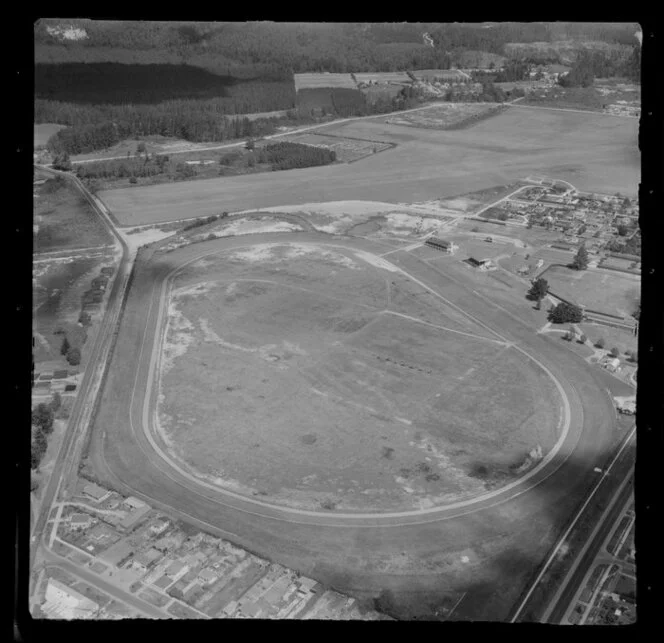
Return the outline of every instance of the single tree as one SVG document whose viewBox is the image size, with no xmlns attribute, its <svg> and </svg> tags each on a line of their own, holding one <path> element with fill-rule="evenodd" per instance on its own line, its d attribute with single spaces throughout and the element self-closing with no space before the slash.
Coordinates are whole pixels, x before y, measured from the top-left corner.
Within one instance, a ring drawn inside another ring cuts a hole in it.
<svg viewBox="0 0 664 643">
<path fill-rule="evenodd" d="M 586 270 L 588 266 L 588 253 L 583 243 L 579 248 L 576 254 L 572 263 L 572 267 L 577 270 Z"/>
<path fill-rule="evenodd" d="M 251 139 L 250 139 L 246 141 L 245 145 L 245 149 L 252 151 L 255 149 L 255 142 Z"/>
<path fill-rule="evenodd" d="M 146 152 L 146 147 L 145 143 L 141 141 L 141 142 L 138 143 L 136 150 L 136 156 L 140 156 L 142 154 Z"/>
<path fill-rule="evenodd" d="M 572 341 L 574 335 L 573 332 L 568 330 L 563 337 L 566 341 Z"/>
<path fill-rule="evenodd" d="M 635 363 L 639 362 L 638 361 L 638 352 L 634 350 L 630 352 L 630 360 Z"/>
<path fill-rule="evenodd" d="M 613 347 L 610 352 L 610 355 L 614 358 L 615 358 L 619 357 L 620 353 L 619 349 L 617 347 Z"/>
<path fill-rule="evenodd" d="M 606 343 L 604 339 L 605 338 L 599 338 L 596 343 L 596 347 L 602 349 L 604 348 Z"/>
<path fill-rule="evenodd" d="M 74 347 L 70 349 L 67 353 L 66 358 L 70 365 L 80 365 L 81 355 L 80 349 Z"/>
<path fill-rule="evenodd" d="M 62 343 L 61 348 L 61 354 L 66 356 L 71 347 L 69 342 L 66 336 L 65 336 Z"/>
<path fill-rule="evenodd" d="M 33 425 L 39 430 L 41 430 L 53 423 L 53 411 L 50 406 L 44 403 L 40 403 L 32 412 L 31 420 Z"/>
<path fill-rule="evenodd" d="M 541 277 L 533 281 L 532 285 L 528 292 L 528 298 L 539 302 L 545 297 L 549 290 L 549 286 L 547 280 Z"/>
<path fill-rule="evenodd" d="M 585 334 L 581 334 L 581 335 L 579 338 L 579 343 L 585 344 L 587 340 L 587 336 Z"/>
</svg>

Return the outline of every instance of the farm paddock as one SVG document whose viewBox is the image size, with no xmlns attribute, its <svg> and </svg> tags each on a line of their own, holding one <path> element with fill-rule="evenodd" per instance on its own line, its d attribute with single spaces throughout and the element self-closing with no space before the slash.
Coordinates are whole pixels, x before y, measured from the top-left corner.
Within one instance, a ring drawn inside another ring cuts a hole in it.
<svg viewBox="0 0 664 643">
<path fill-rule="evenodd" d="M 554 265 L 541 274 L 548 282 L 552 292 L 579 305 L 583 305 L 588 309 L 602 313 L 624 317 L 630 317 L 634 311 L 640 297 L 640 279 L 636 276 L 632 276 L 613 271 L 603 271 L 595 270 L 577 271 L 565 266 Z"/>
<path fill-rule="evenodd" d="M 35 253 L 76 248 L 94 247 L 112 243 L 112 238 L 103 223 L 84 197 L 66 180 L 50 178 L 46 182 L 34 187 L 33 201 L 34 207 L 33 243 Z"/>
<path fill-rule="evenodd" d="M 443 131 L 385 124 L 378 118 L 326 126 L 323 131 L 327 134 L 396 143 L 397 147 L 388 153 L 373 155 L 356 164 L 343 164 L 250 176 L 225 177 L 194 182 L 103 191 L 99 194 L 123 225 L 137 225 L 214 214 L 222 210 L 229 212 L 278 206 L 344 200 L 364 200 L 403 203 L 421 202 L 470 193 L 490 185 L 506 185 L 535 172 L 568 180 L 581 190 L 635 193 L 638 184 L 640 157 L 637 143 L 638 121 L 594 114 L 510 108 L 504 112 L 467 130 Z"/>
<path fill-rule="evenodd" d="M 312 510 L 385 511 L 424 508 L 483 493 L 489 483 L 499 486 L 515 478 L 514 470 L 539 443 L 545 452 L 556 442 L 557 394 L 547 375 L 513 350 L 488 338 L 485 332 L 450 307 L 430 303 L 406 279 L 345 250 L 292 243 L 274 243 L 203 259 L 185 269 L 176 280 L 169 304 L 170 321 L 165 340 L 159 416 L 164 439 L 175 457 L 203 478 L 228 489 L 278 504 Z"/>
</svg>

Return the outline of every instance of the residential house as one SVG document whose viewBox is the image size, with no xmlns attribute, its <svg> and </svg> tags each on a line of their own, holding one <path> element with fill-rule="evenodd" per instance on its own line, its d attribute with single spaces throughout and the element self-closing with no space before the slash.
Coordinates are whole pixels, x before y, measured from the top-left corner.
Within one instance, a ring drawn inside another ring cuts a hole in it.
<svg viewBox="0 0 664 643">
<path fill-rule="evenodd" d="M 72 529 L 86 529 L 93 524 L 94 520 L 90 515 L 82 513 L 76 513 L 71 515 L 69 520 L 69 524 Z"/>
</svg>

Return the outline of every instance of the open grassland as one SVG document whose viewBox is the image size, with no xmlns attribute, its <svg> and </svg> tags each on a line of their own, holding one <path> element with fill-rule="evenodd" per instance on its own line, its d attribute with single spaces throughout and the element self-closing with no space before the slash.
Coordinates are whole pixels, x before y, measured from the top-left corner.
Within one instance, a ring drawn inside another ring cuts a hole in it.
<svg viewBox="0 0 664 643">
<path fill-rule="evenodd" d="M 372 267 L 357 256 L 294 243 L 280 248 L 266 245 L 235 252 L 226 259 L 207 259 L 185 271 L 171 304 L 171 328 L 167 338 L 160 418 L 178 457 L 222 486 L 283 504 L 314 509 L 383 510 L 427 507 L 484 492 L 487 470 L 503 483 L 514 478 L 509 466 L 517 467 L 538 443 L 546 451 L 555 443 L 558 403 L 552 382 L 513 350 L 477 334 L 478 328 L 455 310 L 431 303 L 432 296 L 394 273 Z"/>
<path fill-rule="evenodd" d="M 593 114 L 510 108 L 505 112 L 468 130 L 438 131 L 385 124 L 383 117 L 324 127 L 324 133 L 396 143 L 398 147 L 388 153 L 374 155 L 351 165 L 344 164 L 252 176 L 227 177 L 196 182 L 102 192 L 101 196 L 123 225 L 133 225 L 215 214 L 221 210 L 232 211 L 286 205 L 342 200 L 370 200 L 396 203 L 417 202 L 469 193 L 489 186 L 506 185 L 534 173 L 567 180 L 583 191 L 636 194 L 639 179 L 640 157 L 637 142 L 638 124 L 636 120 Z"/>
<path fill-rule="evenodd" d="M 636 277 L 629 276 L 613 271 L 609 272 L 592 270 L 578 271 L 562 266 L 553 266 L 543 273 L 544 278 L 548 280 L 551 291 L 579 305 L 583 305 L 589 309 L 613 315 L 628 317 L 633 313 L 640 296 L 640 280 Z"/>
<path fill-rule="evenodd" d="M 356 84 L 350 74 L 332 73 L 303 73 L 299 74 L 294 74 L 296 92 L 301 89 L 337 87 L 356 89 Z"/>
<path fill-rule="evenodd" d="M 64 125 L 48 123 L 34 124 L 34 149 L 45 145 L 50 137 L 65 127 Z"/>
<path fill-rule="evenodd" d="M 44 184 L 34 187 L 34 215 L 33 241 L 35 253 L 74 248 L 93 247 L 112 243 L 112 238 L 102 222 L 86 200 L 72 185 L 61 179 L 49 179 Z"/>
</svg>

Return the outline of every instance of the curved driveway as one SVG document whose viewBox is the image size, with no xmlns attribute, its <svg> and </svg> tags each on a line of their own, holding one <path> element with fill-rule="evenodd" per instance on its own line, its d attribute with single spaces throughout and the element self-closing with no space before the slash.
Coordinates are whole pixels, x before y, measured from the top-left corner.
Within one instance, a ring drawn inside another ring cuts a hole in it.
<svg viewBox="0 0 664 643">
<path fill-rule="evenodd" d="M 421 512 L 392 515 L 347 515 L 299 512 L 226 493 L 181 474 L 159 454 L 152 436 L 142 428 L 153 420 L 155 392 L 147 390 L 155 372 L 154 348 L 159 348 L 160 311 L 169 276 L 183 263 L 226 248 L 292 240 L 341 245 L 379 254 L 383 248 L 370 240 L 297 232 L 285 238 L 282 233 L 203 242 L 140 262 L 125 311 L 113 363 L 92 439 L 90 461 L 100 478 L 127 492 L 131 492 L 265 556 L 348 590 L 370 591 L 396 583 L 399 588 L 438 588 L 445 578 L 445 587 L 468 591 L 483 578 L 504 578 L 507 585 L 495 604 L 512 603 L 531 567 L 540 561 L 556 531 L 577 502 L 588 473 L 615 438 L 615 412 L 605 388 L 609 382 L 602 373 L 590 369 L 583 359 L 555 344 L 550 338 L 536 334 L 519 309 L 492 302 L 456 278 L 406 253 L 394 253 L 390 259 L 420 285 L 462 309 L 533 358 L 555 378 L 569 403 L 569 428 L 555 456 L 527 478 L 482 499 Z M 467 566 L 458 568 L 459 551 L 474 552 L 462 557 Z M 511 552 L 510 564 L 502 564 L 505 552 Z M 405 569 L 398 561 L 400 556 L 409 562 Z"/>
</svg>

